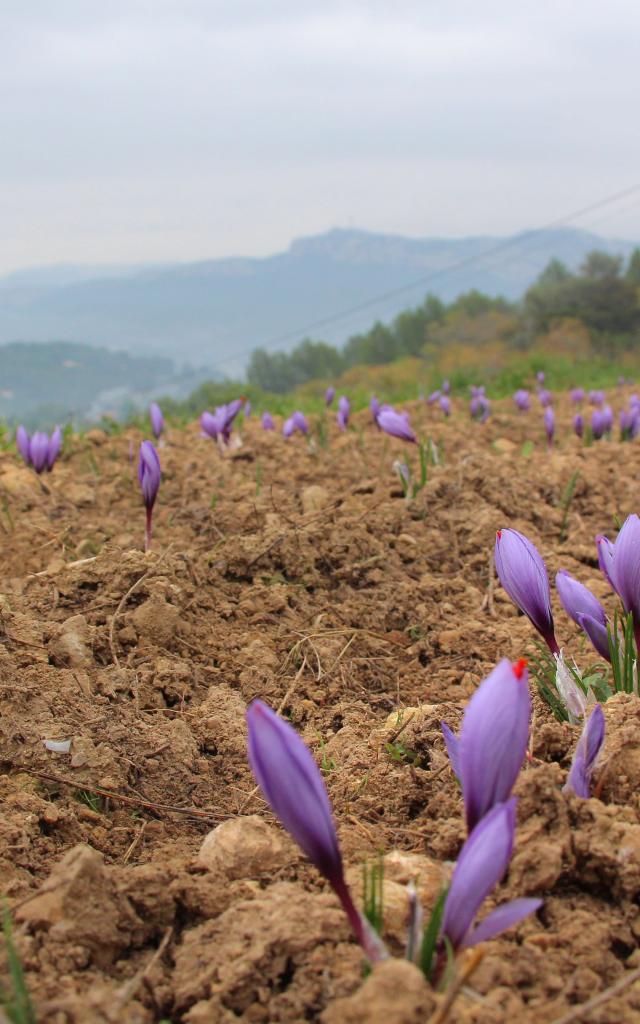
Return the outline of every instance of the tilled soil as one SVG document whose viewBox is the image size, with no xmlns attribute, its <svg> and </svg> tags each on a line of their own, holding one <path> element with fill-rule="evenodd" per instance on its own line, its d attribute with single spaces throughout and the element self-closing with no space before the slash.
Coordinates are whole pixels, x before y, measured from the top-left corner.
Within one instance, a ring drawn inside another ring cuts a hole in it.
<svg viewBox="0 0 640 1024">
<path fill-rule="evenodd" d="M 612 596 L 598 572 L 594 538 L 638 508 L 639 445 L 604 441 L 585 449 L 569 436 L 569 407 L 558 409 L 559 445 L 546 452 L 539 411 L 519 416 L 500 403 L 487 425 L 470 424 L 462 404 L 447 423 L 423 405 L 412 410 L 413 425 L 434 438 L 443 458 L 416 499 L 405 501 L 391 466 L 396 457 L 416 463 L 416 450 L 379 434 L 363 412 L 346 435 L 328 424 L 328 446 L 264 433 L 255 420 L 242 427 L 242 446 L 223 454 L 194 427 L 170 433 L 160 452 L 163 470 L 152 552 L 141 552 L 144 517 L 130 449 L 141 437 L 93 432 L 73 441 L 52 474 L 41 481 L 7 452 L 0 455 L 1 594 L 0 871 L 38 1021 L 48 1024 L 94 1021 L 113 1024 L 267 1022 L 424 1022 L 443 1004 L 409 963 L 393 959 L 364 981 L 362 959 L 334 896 L 273 820 L 247 768 L 244 711 L 258 696 L 292 720 L 317 755 L 333 802 L 349 876 L 359 890 L 362 862 L 385 853 L 386 941 L 401 957 L 406 919 L 406 882 L 415 878 L 428 911 L 465 838 L 460 795 L 445 756 L 439 722 L 457 728 L 467 697 L 499 659 L 526 656 L 533 633 L 494 580 L 491 557 L 496 528 L 510 525 L 528 534 L 544 554 L 551 573 L 567 567 L 613 609 Z M 484 957 L 449 1011 L 449 1022 L 547 1024 L 571 1020 L 603 1024 L 640 1021 L 640 982 L 624 984 L 640 966 L 640 703 L 629 695 L 607 703 L 606 763 L 596 784 L 600 799 L 581 801 L 561 793 L 578 729 L 558 723 L 536 696 L 530 756 L 518 782 L 517 847 L 508 877 L 486 908 L 513 896 L 543 896 L 542 911 L 484 948 Z M 596 660 L 555 599 L 559 636 L 580 664 Z M 564 530 L 562 500 L 575 470 L 579 473 Z M 72 740 L 69 754 L 46 750 L 44 740 Z M 588 1013 L 577 1008 L 601 993 L 602 1001 Z"/>
</svg>

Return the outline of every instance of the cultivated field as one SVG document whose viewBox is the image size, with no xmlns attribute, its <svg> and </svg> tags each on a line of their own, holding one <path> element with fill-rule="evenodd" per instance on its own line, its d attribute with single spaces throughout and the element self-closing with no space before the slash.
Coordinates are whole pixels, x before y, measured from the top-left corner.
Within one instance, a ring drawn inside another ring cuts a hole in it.
<svg viewBox="0 0 640 1024">
<path fill-rule="evenodd" d="M 402 959 L 407 915 L 406 883 L 414 878 L 427 911 L 450 872 L 466 835 L 460 791 L 447 760 L 439 722 L 457 729 L 469 695 L 500 659 L 530 656 L 533 632 L 494 578 L 492 555 L 496 529 L 512 526 L 534 540 L 552 572 L 567 568 L 612 610 L 614 596 L 598 571 L 594 535 L 616 536 L 617 524 L 640 506 L 640 447 L 606 440 L 585 448 L 571 433 L 572 409 L 565 398 L 556 403 L 556 447 L 547 452 L 540 408 L 519 416 L 510 400 L 495 404 L 487 424 L 472 423 L 460 401 L 449 420 L 423 403 L 410 408 L 413 428 L 434 440 L 441 459 L 414 500 L 404 499 L 392 462 L 405 456 L 415 469 L 417 449 L 378 432 L 365 411 L 341 434 L 328 416 L 325 444 L 263 431 L 256 417 L 241 427 L 242 446 L 223 453 L 194 426 L 166 434 L 152 550 L 143 554 L 144 513 L 130 449 L 143 435 L 91 433 L 68 443 L 52 473 L 39 478 L 7 451 L 0 454 L 1 587 L 0 872 L 38 1022 L 134 1024 L 322 1021 L 327 1024 L 422 1024 L 430 1019 L 483 1024 L 626 1024 L 640 1017 L 640 964 L 640 704 L 634 695 L 617 695 L 604 705 L 607 733 L 593 800 L 561 792 L 580 728 L 557 721 L 535 691 L 530 753 L 518 782 L 516 849 L 507 878 L 482 911 L 510 898 L 540 896 L 543 908 L 491 943 L 450 1006 Z M 332 891 L 280 828 L 257 789 L 247 763 L 245 710 L 256 696 L 289 718 L 315 753 L 333 803 L 349 879 L 359 894 L 362 863 L 385 854 L 385 938 L 395 957 L 363 980 L 363 957 Z M 597 657 L 553 596 L 558 639 L 582 667 Z M 43 742 L 69 740 L 69 754 L 48 750 Z M 561 504 L 576 469 L 575 492 L 566 513 Z M 604 992 L 594 1010 L 578 1008 Z"/>
</svg>

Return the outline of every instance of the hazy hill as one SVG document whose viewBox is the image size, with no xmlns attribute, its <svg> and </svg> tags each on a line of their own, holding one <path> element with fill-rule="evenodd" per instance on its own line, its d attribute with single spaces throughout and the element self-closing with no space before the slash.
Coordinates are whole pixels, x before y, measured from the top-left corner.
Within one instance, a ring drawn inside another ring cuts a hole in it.
<svg viewBox="0 0 640 1024">
<path fill-rule="evenodd" d="M 224 259 L 177 265 L 94 268 L 63 267 L 21 272 L 0 280 L 0 343 L 18 340 L 41 341 L 59 338 L 126 350 L 131 354 L 155 354 L 206 364 L 229 374 L 242 370 L 252 349 L 288 335 L 281 347 L 290 348 L 307 332 L 337 344 L 354 332 L 369 328 L 377 317 L 386 319 L 422 299 L 428 290 L 448 301 L 471 288 L 512 299 L 519 297 L 554 256 L 575 269 L 587 253 L 595 248 L 628 256 L 634 247 L 630 242 L 606 239 L 573 228 L 529 232 L 512 238 L 416 239 L 337 229 L 320 236 L 296 240 L 286 252 L 259 259 Z M 314 324 L 361 303 L 365 309 L 320 327 Z M 380 296 L 415 282 L 415 286 L 385 299 Z"/>
</svg>

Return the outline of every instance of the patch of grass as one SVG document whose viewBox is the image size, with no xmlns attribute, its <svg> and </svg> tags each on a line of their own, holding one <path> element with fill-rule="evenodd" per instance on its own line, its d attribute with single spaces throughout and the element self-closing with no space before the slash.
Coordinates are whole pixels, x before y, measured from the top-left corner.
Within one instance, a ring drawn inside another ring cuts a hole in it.
<svg viewBox="0 0 640 1024">
<path fill-rule="evenodd" d="M 0 1007 L 11 1024 L 37 1024 L 36 1017 L 27 987 L 22 965 L 14 943 L 11 917 L 8 907 L 4 904 L 2 929 L 10 982 L 8 988 L 0 987 Z"/>
</svg>

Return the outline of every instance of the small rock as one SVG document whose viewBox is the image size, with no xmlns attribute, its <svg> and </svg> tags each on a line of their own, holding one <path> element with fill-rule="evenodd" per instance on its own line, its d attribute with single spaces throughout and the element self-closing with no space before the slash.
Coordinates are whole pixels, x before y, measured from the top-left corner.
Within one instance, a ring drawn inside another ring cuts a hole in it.
<svg viewBox="0 0 640 1024">
<path fill-rule="evenodd" d="M 256 815 L 249 815 L 227 820 L 213 830 L 205 837 L 198 855 L 198 862 L 210 870 L 222 871 L 229 879 L 251 878 L 257 874 L 273 871 L 287 863 L 290 855 L 283 837 Z"/>
</svg>

